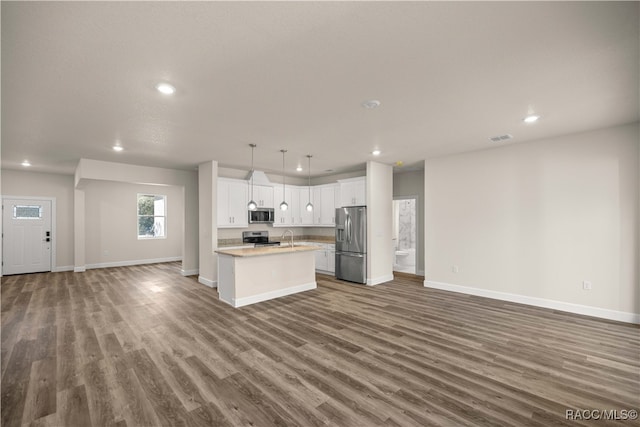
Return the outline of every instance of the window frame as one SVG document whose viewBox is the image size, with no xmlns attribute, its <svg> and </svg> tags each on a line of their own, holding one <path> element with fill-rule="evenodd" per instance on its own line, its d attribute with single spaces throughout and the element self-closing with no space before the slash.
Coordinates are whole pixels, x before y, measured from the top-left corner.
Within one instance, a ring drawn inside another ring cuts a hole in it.
<svg viewBox="0 0 640 427">
<path fill-rule="evenodd" d="M 168 199 L 167 195 L 160 194 L 142 193 L 137 193 L 136 202 L 136 232 L 138 240 L 149 240 L 166 239 L 168 234 L 167 221 L 167 207 Z M 140 217 L 150 217 L 154 218 L 154 223 L 156 218 L 164 218 L 164 226 L 163 235 L 159 236 L 140 235 Z M 140 198 L 141 196 L 146 197 L 151 197 L 155 198 L 162 197 L 164 201 L 164 211 L 163 215 L 156 215 L 154 207 L 154 214 L 150 215 L 140 214 L 139 208 Z"/>
</svg>

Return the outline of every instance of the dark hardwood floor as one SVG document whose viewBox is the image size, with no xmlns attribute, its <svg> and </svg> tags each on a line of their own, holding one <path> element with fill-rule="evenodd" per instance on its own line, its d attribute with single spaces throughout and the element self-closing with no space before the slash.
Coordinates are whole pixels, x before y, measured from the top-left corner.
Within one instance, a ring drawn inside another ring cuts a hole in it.
<svg viewBox="0 0 640 427">
<path fill-rule="evenodd" d="M 566 410 L 591 409 L 620 411 L 640 408 L 640 329 L 635 326 L 465 295 L 423 288 L 421 282 L 404 275 L 391 283 L 370 287 L 342 283 L 326 276 L 318 276 L 319 289 L 238 309 L 217 301 L 217 292 L 180 275 L 178 263 L 91 270 L 84 273 L 50 273 L 3 277 L 1 288 L 2 335 L 1 340 L 1 426 L 272 426 L 366 426 L 611 425 L 638 425 L 638 421 L 566 421 Z"/>
</svg>

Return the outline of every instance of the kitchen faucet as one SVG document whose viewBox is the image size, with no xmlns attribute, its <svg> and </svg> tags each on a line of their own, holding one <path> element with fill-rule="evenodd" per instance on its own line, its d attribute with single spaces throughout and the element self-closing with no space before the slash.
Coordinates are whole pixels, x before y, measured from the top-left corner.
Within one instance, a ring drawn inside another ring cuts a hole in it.
<svg viewBox="0 0 640 427">
<path fill-rule="evenodd" d="M 288 229 L 284 231 L 281 237 L 281 241 L 282 240 L 284 239 L 286 234 L 289 233 L 291 233 L 291 240 L 290 245 L 292 249 L 294 246 L 294 242 L 293 244 L 294 238 L 294 236 L 293 231 Z"/>
</svg>

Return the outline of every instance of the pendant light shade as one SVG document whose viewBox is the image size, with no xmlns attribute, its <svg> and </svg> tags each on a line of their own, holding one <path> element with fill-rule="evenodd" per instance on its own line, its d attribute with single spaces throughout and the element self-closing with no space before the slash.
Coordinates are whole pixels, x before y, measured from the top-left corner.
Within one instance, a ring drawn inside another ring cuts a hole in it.
<svg viewBox="0 0 640 427">
<path fill-rule="evenodd" d="M 251 181 L 251 191 L 250 200 L 247 206 L 249 210 L 253 211 L 257 208 L 257 204 L 256 203 L 253 199 L 253 191 L 254 169 L 254 150 L 257 145 L 255 144 L 249 144 L 251 148 Z"/>
<path fill-rule="evenodd" d="M 313 204 L 311 203 L 310 178 L 310 164 L 312 155 L 307 155 L 308 161 L 308 199 L 309 201 L 306 206 L 306 210 L 309 212 L 313 212 Z"/>
<path fill-rule="evenodd" d="M 285 212 L 288 208 L 288 204 L 286 203 L 285 196 L 285 154 L 288 150 L 283 149 L 281 150 L 282 154 L 283 162 L 282 160 L 283 166 L 283 200 L 280 205 L 280 209 Z"/>
</svg>

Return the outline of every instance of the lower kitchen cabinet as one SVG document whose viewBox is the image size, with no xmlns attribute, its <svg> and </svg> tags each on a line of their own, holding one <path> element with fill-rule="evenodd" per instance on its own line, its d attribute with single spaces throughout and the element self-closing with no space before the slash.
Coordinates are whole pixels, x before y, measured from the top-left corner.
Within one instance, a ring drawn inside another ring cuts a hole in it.
<svg viewBox="0 0 640 427">
<path fill-rule="evenodd" d="M 323 273 L 335 273 L 335 245 L 331 244 L 315 243 L 308 243 L 308 244 L 317 246 L 322 247 L 322 249 L 315 251 L 315 260 L 316 264 L 315 266 L 316 272 Z"/>
<path fill-rule="evenodd" d="M 326 250 L 327 256 L 327 263 L 328 263 L 327 267 L 327 271 L 335 274 L 335 249 L 328 249 Z"/>
</svg>

